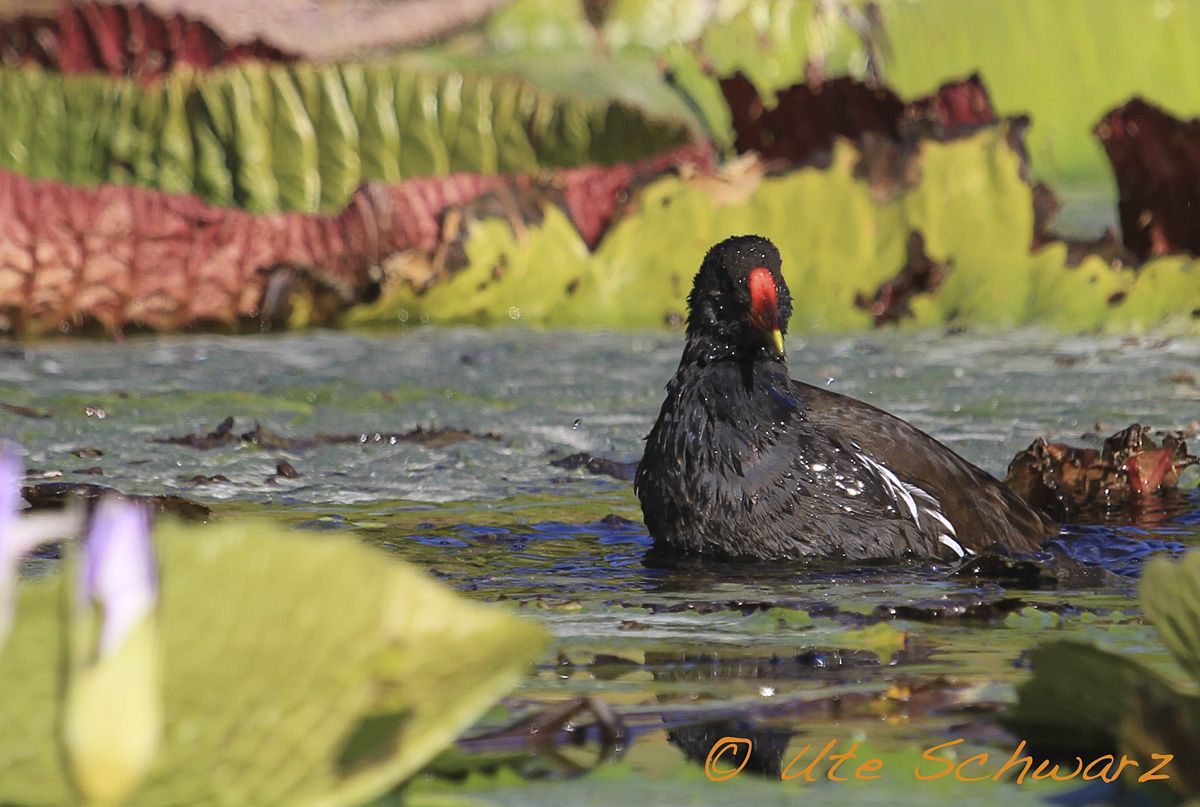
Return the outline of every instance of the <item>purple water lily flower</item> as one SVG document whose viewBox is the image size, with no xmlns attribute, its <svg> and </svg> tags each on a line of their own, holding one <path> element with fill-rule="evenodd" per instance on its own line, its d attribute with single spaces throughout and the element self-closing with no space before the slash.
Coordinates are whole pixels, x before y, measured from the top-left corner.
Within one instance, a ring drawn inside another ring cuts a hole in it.
<svg viewBox="0 0 1200 807">
<path fill-rule="evenodd" d="M 16 523 L 18 518 L 18 509 L 20 502 L 20 484 L 23 477 L 23 469 L 21 460 L 15 446 L 7 442 L 0 442 L 0 565 L 4 565 L 15 546 Z"/>
<path fill-rule="evenodd" d="M 157 591 L 157 575 L 148 515 L 143 507 L 124 499 L 107 498 L 101 501 L 95 512 L 87 539 L 83 544 L 82 593 L 84 601 L 99 605 L 103 614 L 99 644 L 101 658 L 117 648 L 133 627 L 154 607 Z"/>
<path fill-rule="evenodd" d="M 19 528 L 20 485 L 23 475 L 23 466 L 15 446 L 7 442 L 0 442 L 0 644 L 7 638 L 15 606 L 15 588 L 18 564 L 22 555 L 34 548 L 29 543 L 31 537 Z"/>
<path fill-rule="evenodd" d="M 83 523 L 83 510 L 79 507 L 69 506 L 62 511 L 23 516 L 20 511 L 21 500 L 20 486 L 23 475 L 23 466 L 17 445 L 6 441 L 0 441 L 0 587 L 15 580 L 19 560 L 41 544 L 79 533 Z"/>
<path fill-rule="evenodd" d="M 23 475 L 23 466 L 17 445 L 0 440 L 0 581 L 6 576 L 15 578 L 17 565 L 21 557 L 44 543 L 77 534 L 83 525 L 83 509 L 71 505 L 61 511 L 23 516 L 20 511 L 20 486 Z"/>
</svg>

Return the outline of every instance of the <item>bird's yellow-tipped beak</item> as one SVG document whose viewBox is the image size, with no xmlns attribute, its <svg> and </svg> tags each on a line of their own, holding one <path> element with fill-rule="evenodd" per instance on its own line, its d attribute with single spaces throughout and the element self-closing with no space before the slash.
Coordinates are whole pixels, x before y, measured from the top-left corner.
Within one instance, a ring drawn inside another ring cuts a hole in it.
<svg viewBox="0 0 1200 807">
<path fill-rule="evenodd" d="M 768 268 L 758 267 L 751 270 L 748 280 L 750 296 L 750 324 L 764 336 L 769 338 L 769 343 L 779 357 L 784 357 L 784 341 L 779 321 L 777 293 L 774 277 Z"/>
</svg>

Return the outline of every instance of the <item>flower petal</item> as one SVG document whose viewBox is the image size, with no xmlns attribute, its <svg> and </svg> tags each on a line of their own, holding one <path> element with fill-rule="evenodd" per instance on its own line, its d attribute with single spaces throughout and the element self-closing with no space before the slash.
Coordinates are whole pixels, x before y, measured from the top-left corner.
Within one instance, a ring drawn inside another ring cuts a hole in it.
<svg viewBox="0 0 1200 807">
<path fill-rule="evenodd" d="M 113 651 L 130 631 L 153 607 L 157 590 L 157 576 L 147 513 L 142 507 L 127 500 L 108 498 L 101 501 L 94 514 L 91 528 L 83 548 L 82 581 L 84 600 L 98 604 L 103 613 L 99 650 L 102 657 Z"/>
<path fill-rule="evenodd" d="M 30 548 L 22 548 L 17 540 L 16 527 L 20 502 L 20 486 L 23 475 L 23 465 L 16 446 L 6 441 L 0 441 L 0 567 L 6 568 L 14 565 L 17 558 Z"/>
</svg>

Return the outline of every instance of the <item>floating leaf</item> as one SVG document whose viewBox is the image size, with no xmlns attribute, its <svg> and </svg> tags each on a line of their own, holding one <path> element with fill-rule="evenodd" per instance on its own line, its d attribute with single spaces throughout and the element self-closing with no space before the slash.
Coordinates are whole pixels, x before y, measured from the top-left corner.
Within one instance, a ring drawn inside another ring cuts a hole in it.
<svg viewBox="0 0 1200 807">
<path fill-rule="evenodd" d="M 19 587 L 14 624 L 6 644 L 0 650 L 0 721 L 5 730 L 0 735 L 0 802 L 19 805 L 69 804 L 75 801 L 61 748 L 58 731 L 64 683 L 62 671 L 66 650 L 61 611 L 68 606 L 60 578 L 53 581 L 34 581 Z"/>
<path fill-rule="evenodd" d="M 351 314 L 351 323 L 390 323 L 407 313 L 439 322 L 649 327 L 683 322 L 685 297 L 701 257 L 711 244 L 731 234 L 754 232 L 773 239 L 784 255 L 784 274 L 796 294 L 792 330 L 846 330 L 893 318 L 925 327 L 948 322 L 1003 326 L 1040 322 L 1066 328 L 1106 327 L 1116 331 L 1159 327 L 1193 331 L 1200 323 L 1193 311 L 1200 288 L 1200 275 L 1191 259 L 1167 256 L 1136 269 L 1089 258 L 1069 266 L 1069 245 L 1054 241 L 1031 253 L 1035 230 L 1034 191 L 1024 177 L 1026 168 L 1018 146 L 1025 123 L 1008 120 L 952 141 L 923 140 L 900 152 L 887 140 L 875 139 L 856 146 L 838 138 L 826 164 L 771 176 L 755 161 L 737 161 L 712 174 L 666 176 L 649 183 L 622 210 L 599 243 L 584 242 L 568 219 L 542 201 L 537 216 L 502 215 L 463 208 L 463 227 L 442 235 L 465 260 L 450 270 L 423 274 L 430 281 L 397 286 L 383 303 Z M 836 209 L 836 216 L 798 214 Z M 892 307 L 875 308 L 892 294 Z"/>
<path fill-rule="evenodd" d="M 115 76 L 131 75 L 149 83 L 181 65 L 202 69 L 246 61 L 290 61 L 302 57 L 324 60 L 352 58 L 366 50 L 413 43 L 447 35 L 474 24 L 507 0 L 440 0 L 436 4 L 420 3 L 296 2 L 288 0 L 261 0 L 250 6 L 230 0 L 159 0 L 153 3 L 63 2 L 53 15 L 28 13 L 0 20 L 0 55 L 6 63 L 33 64 L 70 73 L 105 72 Z M 12 15 L 11 3 L 0 16 Z M 18 11 L 31 4 L 17 4 Z"/>
<path fill-rule="evenodd" d="M 389 187 L 370 183 L 359 190 L 342 214 L 327 217 L 296 214 L 253 215 L 240 210 L 211 208 L 192 196 L 176 196 L 138 188 L 109 186 L 91 191 L 0 171 L 0 310 L 12 319 L 0 327 L 31 332 L 95 323 L 116 332 L 133 323 L 168 329 L 253 318 L 281 323 L 308 300 L 313 312 L 308 322 L 327 320 L 344 308 L 374 293 L 386 266 L 412 259 L 429 260 L 438 251 L 451 208 L 472 204 L 497 208 L 523 194 L 561 203 L 576 218 L 578 228 L 591 243 L 599 239 L 619 212 L 619 200 L 634 184 L 680 165 L 707 165 L 712 155 L 704 146 L 670 151 L 643 162 L 607 167 L 592 166 L 536 176 L 491 177 L 476 174 L 414 180 Z M 288 185 L 276 185 L 266 166 L 272 147 L 237 171 L 248 181 L 237 187 L 258 189 L 250 204 L 268 204 L 277 187 L 311 195 L 326 182 L 312 172 L 288 175 Z M 206 111 L 206 136 L 196 141 L 198 180 L 219 183 L 230 178 L 214 143 L 243 123 Z M 268 89 L 255 78 L 245 89 L 248 104 L 269 104 L 264 94 L 257 102 L 249 98 Z M 203 109 L 221 111 L 220 99 L 207 99 Z M 456 237 L 452 227 L 445 240 Z"/>
<path fill-rule="evenodd" d="M 150 772 L 128 803 L 358 804 L 378 796 L 410 776 L 514 684 L 545 643 L 541 628 L 495 609 L 466 602 L 421 573 L 354 541 L 293 535 L 265 523 L 197 529 L 166 525 L 157 531 L 162 588 L 157 615 L 162 654 L 164 735 Z M 0 801 L 29 804 L 70 802 L 58 742 L 58 700 L 62 697 L 63 589 L 68 575 L 23 587 L 14 633 L 0 656 L 0 718 L 9 729 L 0 736 Z"/>
<path fill-rule="evenodd" d="M 841 649 L 857 649 L 872 652 L 884 663 L 906 647 L 906 634 L 889 623 L 879 623 L 868 627 L 850 630 L 839 634 L 829 640 L 830 644 Z"/>
<path fill-rule="evenodd" d="M 319 205 L 326 211 L 340 209 L 363 179 L 394 180 L 411 176 L 457 172 L 524 171 L 636 160 L 685 143 L 693 138 L 693 125 L 677 104 L 672 118 L 608 97 L 538 91 L 520 78 L 478 75 L 458 70 L 423 72 L 400 60 L 370 64 L 294 65 L 243 64 L 212 73 L 176 73 L 167 81 L 144 87 L 131 80 L 58 75 L 35 68 L 0 70 L 5 112 L 0 121 L 0 166 L 41 178 L 71 179 L 87 186 L 110 181 L 197 192 L 211 204 L 241 204 L 261 212 L 282 209 L 314 210 L 315 179 L 319 178 Z M 75 108 L 88 93 L 93 107 L 112 112 L 81 118 L 66 115 L 68 97 Z M 513 153 L 501 153 L 513 144 L 516 128 L 529 132 Z M 105 154 L 108 159 L 80 160 L 78 154 Z M 171 158 L 159 160 L 164 147 Z M 380 119 L 392 109 L 392 120 Z M 191 177 L 195 185 L 180 187 Z"/>
<path fill-rule="evenodd" d="M 762 95 L 801 82 L 844 75 L 865 80 L 875 72 L 903 99 L 924 96 L 949 78 L 978 72 L 986 78 L 1000 116 L 1029 114 L 1037 126 L 1028 146 L 1034 175 L 1049 182 L 1109 193 L 1113 181 L 1103 153 L 1088 131 L 1109 110 L 1140 94 L 1173 110 L 1193 114 L 1200 110 L 1200 59 L 1187 33 L 1200 27 L 1200 6 L 1191 3 L 1114 0 L 975 0 L 875 0 L 870 4 L 841 0 L 743 0 L 699 4 L 692 0 L 660 0 L 654 3 L 621 0 L 604 22 L 607 40 L 626 49 L 645 47 L 668 54 L 668 66 L 703 62 L 712 80 L 742 72 Z M 662 23 L 699 6 L 690 25 L 672 30 Z M 694 68 L 682 69 L 691 75 L 685 89 L 696 96 Z M 513 8 L 530 4 L 517 0 Z"/>
</svg>

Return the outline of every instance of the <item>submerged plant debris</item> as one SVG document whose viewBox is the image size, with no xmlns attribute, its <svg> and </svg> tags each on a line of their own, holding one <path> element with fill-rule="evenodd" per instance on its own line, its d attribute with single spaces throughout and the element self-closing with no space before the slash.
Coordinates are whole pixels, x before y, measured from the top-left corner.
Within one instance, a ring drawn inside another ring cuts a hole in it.
<svg viewBox="0 0 1200 807">
<path fill-rule="evenodd" d="M 500 442 L 503 438 L 492 432 L 474 433 L 449 427 L 419 427 L 405 432 L 364 432 L 353 434 L 318 434 L 311 438 L 292 438 L 281 435 L 259 423 L 250 431 L 237 435 L 234 428 L 235 418 L 230 416 L 220 422 L 214 430 L 205 434 L 193 433 L 175 437 L 152 438 L 151 442 L 169 445 L 178 445 L 204 450 L 240 444 L 249 444 L 260 448 L 287 451 L 306 451 L 322 445 L 347 444 L 383 444 L 412 443 L 434 448 L 442 447 L 469 440 L 488 440 Z M 288 463 L 282 463 L 277 470 L 278 475 L 291 478 L 298 476 Z M 219 480 L 209 477 L 207 481 L 229 481 L 225 479 Z"/>
<path fill-rule="evenodd" d="M 1150 436 L 1151 429 L 1136 423 L 1104 440 L 1102 449 L 1078 448 L 1062 443 L 1049 443 L 1040 438 L 1014 457 L 1008 468 L 1007 483 L 1023 497 L 1062 521 L 1119 509 L 1130 510 L 1177 492 L 1181 473 L 1189 467 L 1200 463 L 1200 458 L 1189 453 L 1182 434 L 1178 432 L 1161 434 L 1159 443 Z"/>
<path fill-rule="evenodd" d="M 92 508 L 104 497 L 120 493 L 111 487 L 88 483 L 60 482 L 43 482 L 22 487 L 22 496 L 33 510 L 50 509 L 60 509 L 80 500 Z M 131 499 L 148 507 L 153 514 L 172 516 L 188 522 L 206 522 L 213 512 L 205 504 L 174 494 L 132 495 Z"/>
<path fill-rule="evenodd" d="M 632 481 L 636 475 L 638 462 L 623 462 L 606 458 L 593 456 L 585 452 L 571 455 L 551 461 L 549 465 L 567 470 L 585 469 L 588 473 L 596 475 L 603 475 L 626 481 Z"/>
</svg>

